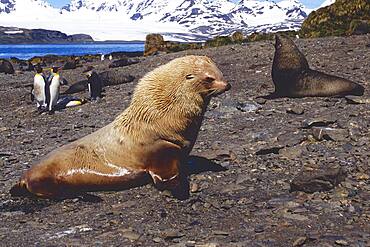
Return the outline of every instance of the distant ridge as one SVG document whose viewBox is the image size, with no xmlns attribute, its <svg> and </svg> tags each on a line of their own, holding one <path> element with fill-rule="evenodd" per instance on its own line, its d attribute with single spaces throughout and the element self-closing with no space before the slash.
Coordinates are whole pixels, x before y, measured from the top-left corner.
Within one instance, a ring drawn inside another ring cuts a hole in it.
<svg viewBox="0 0 370 247">
<path fill-rule="evenodd" d="M 13 27 L 6 27 L 0 26 L 0 44 L 15 44 L 46 43 L 79 43 L 92 42 L 94 41 L 90 35 L 80 34 L 68 35 L 59 31 L 52 30 L 38 29 L 28 29 Z"/>
</svg>

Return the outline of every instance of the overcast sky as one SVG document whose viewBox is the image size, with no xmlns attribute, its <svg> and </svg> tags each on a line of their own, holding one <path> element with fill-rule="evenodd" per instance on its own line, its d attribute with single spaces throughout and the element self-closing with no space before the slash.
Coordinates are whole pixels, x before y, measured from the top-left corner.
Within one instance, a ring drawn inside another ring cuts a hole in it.
<svg viewBox="0 0 370 247">
<path fill-rule="evenodd" d="M 304 5 L 310 8 L 314 8 L 319 6 L 325 1 L 323 0 L 300 0 Z M 71 1 L 67 0 L 46 0 L 48 1 L 53 5 L 56 7 L 61 7 L 65 5 Z M 240 0 L 233 0 L 231 1 L 237 2 Z M 278 2 L 279 2 L 279 0 L 275 1 Z"/>
</svg>

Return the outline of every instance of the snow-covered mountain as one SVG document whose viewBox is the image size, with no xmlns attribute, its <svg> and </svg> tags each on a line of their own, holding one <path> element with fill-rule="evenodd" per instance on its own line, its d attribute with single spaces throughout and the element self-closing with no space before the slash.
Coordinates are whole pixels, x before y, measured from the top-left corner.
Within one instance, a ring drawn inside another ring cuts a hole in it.
<svg viewBox="0 0 370 247">
<path fill-rule="evenodd" d="M 15 26 L 27 28 L 37 28 L 56 29 L 68 34 L 79 33 L 91 34 L 95 40 L 143 40 L 146 34 L 154 32 L 164 34 L 165 38 L 176 40 L 204 40 L 214 36 L 230 34 L 238 30 L 247 33 L 259 31 L 273 31 L 298 29 L 311 10 L 306 8 L 299 0 L 285 0 L 278 3 L 270 0 L 241 0 L 237 4 L 227 0 L 73 0 L 67 5 L 60 9 L 53 8 L 45 0 L 0 0 L 0 21 L 1 25 Z"/>
<path fill-rule="evenodd" d="M 15 7 L 14 0 L 1 0 L 0 3 L 0 13 L 11 13 L 9 12 L 14 11 L 14 5 Z"/>
<path fill-rule="evenodd" d="M 45 18 L 49 19 L 58 14 L 59 10 L 52 7 L 47 1 L 41 0 L 0 0 L 0 24 L 3 24 L 1 20 L 8 20 L 18 19 L 19 22 L 27 23 L 29 20 L 29 18 L 37 18 L 35 19 L 41 18 L 41 19 Z"/>
<path fill-rule="evenodd" d="M 0 0 L 0 14 L 4 15 L 5 14 L 11 14 L 15 12 L 24 13 L 30 12 L 28 11 L 30 10 L 39 11 L 43 12 L 53 8 L 46 1 L 40 0 Z"/>
</svg>

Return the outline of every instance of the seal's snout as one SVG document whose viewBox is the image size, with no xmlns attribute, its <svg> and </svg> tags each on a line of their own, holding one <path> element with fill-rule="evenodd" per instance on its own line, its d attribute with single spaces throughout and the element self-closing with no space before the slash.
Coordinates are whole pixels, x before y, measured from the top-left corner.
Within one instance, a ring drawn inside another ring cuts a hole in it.
<svg viewBox="0 0 370 247">
<path fill-rule="evenodd" d="M 226 91 L 230 90 L 231 86 L 229 83 L 223 80 L 215 80 L 213 84 L 213 88 L 217 89 L 224 92 L 225 91 Z"/>
<path fill-rule="evenodd" d="M 212 86 L 213 91 L 212 95 L 215 96 L 219 95 L 231 89 L 231 85 L 227 82 L 223 80 L 215 80 Z"/>
</svg>

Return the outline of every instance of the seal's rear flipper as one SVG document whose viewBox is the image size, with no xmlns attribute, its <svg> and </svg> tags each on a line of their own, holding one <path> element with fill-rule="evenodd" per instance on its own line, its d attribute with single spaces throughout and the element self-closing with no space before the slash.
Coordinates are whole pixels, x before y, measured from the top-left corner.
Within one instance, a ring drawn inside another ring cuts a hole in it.
<svg viewBox="0 0 370 247">
<path fill-rule="evenodd" d="M 12 197 L 34 197 L 34 195 L 26 188 L 25 184 L 21 181 L 13 186 L 9 191 Z"/>
<path fill-rule="evenodd" d="M 279 98 L 280 98 L 284 97 L 279 94 L 275 92 L 274 92 L 268 95 L 263 96 L 259 96 L 256 98 L 262 98 L 267 100 L 271 100 Z"/>
<path fill-rule="evenodd" d="M 185 200 L 189 198 L 190 196 L 190 186 L 189 179 L 186 175 L 180 174 L 179 180 L 179 184 L 175 187 L 170 190 L 173 197 L 174 197 L 179 200 Z"/>
</svg>

